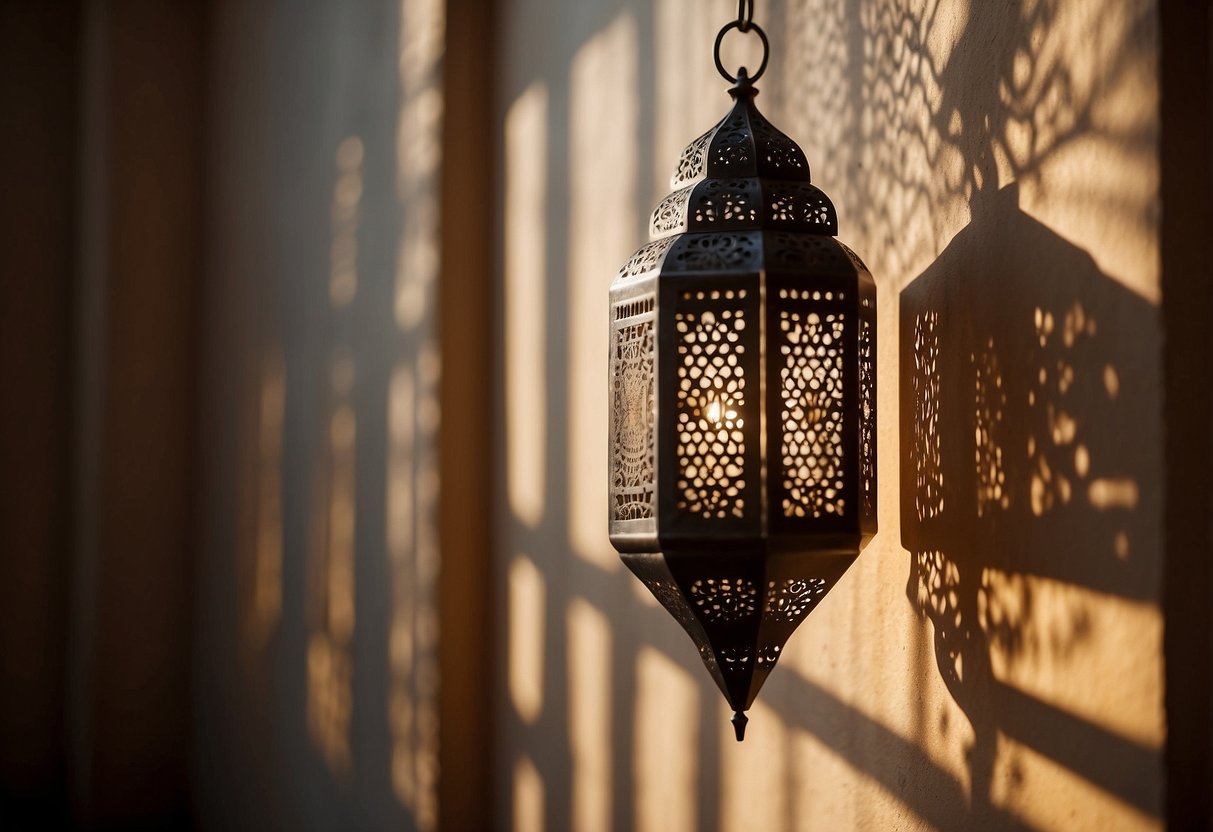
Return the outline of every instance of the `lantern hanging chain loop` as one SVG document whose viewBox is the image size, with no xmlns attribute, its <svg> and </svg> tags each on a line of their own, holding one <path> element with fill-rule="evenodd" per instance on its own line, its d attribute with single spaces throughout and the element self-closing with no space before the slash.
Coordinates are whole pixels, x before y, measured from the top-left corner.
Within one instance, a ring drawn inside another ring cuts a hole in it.
<svg viewBox="0 0 1213 832">
<path fill-rule="evenodd" d="M 737 20 L 739 32 L 745 33 L 748 32 L 753 24 L 754 6 L 754 0 L 739 0 L 738 7 L 738 16 Z"/>
<path fill-rule="evenodd" d="M 727 71 L 721 61 L 720 50 L 723 39 L 728 32 L 735 29 L 743 33 L 752 32 L 758 35 L 762 46 L 762 58 L 758 70 L 747 77 L 750 83 L 757 82 L 766 70 L 769 56 L 769 42 L 763 29 L 751 19 L 747 23 L 740 15 L 738 20 L 731 21 L 723 26 L 716 38 L 714 48 L 714 57 L 717 70 L 725 79 L 734 84 L 738 84 L 738 78 Z M 741 0 L 740 6 L 745 7 L 747 0 Z M 750 11 L 752 16 L 752 4 L 753 0 L 749 0 Z M 739 71 L 739 75 L 746 71 L 743 66 Z"/>
</svg>

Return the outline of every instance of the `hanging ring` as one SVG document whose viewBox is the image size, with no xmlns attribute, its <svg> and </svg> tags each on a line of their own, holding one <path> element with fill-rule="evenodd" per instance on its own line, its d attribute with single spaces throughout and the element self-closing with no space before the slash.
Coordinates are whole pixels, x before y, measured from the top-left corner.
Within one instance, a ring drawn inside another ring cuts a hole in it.
<svg viewBox="0 0 1213 832">
<path fill-rule="evenodd" d="M 739 31 L 744 33 L 748 32 L 753 23 L 754 5 L 754 0 L 739 0 L 737 21 L 739 25 Z"/>
<path fill-rule="evenodd" d="M 763 49 L 761 62 L 757 71 L 749 77 L 750 82 L 757 82 L 764 72 L 767 66 L 769 54 L 769 44 L 766 34 L 760 26 L 751 21 L 747 24 L 739 19 L 728 23 L 720 30 L 715 41 L 714 52 L 715 63 L 719 73 L 727 80 L 734 84 L 738 82 L 738 78 L 730 74 L 723 66 L 720 55 L 720 48 L 724 37 L 731 29 L 736 29 L 744 33 L 750 31 L 756 33 L 761 41 Z M 742 0 L 743 6 L 746 0 Z"/>
</svg>

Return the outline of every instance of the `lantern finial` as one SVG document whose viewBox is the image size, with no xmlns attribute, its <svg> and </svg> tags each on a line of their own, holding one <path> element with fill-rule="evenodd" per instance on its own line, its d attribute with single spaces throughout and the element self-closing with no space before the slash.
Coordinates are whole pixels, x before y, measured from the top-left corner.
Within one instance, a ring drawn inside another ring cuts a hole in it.
<svg viewBox="0 0 1213 832">
<path fill-rule="evenodd" d="M 735 711 L 731 720 L 734 727 L 736 740 L 740 742 L 744 740 L 746 727 L 748 723 L 748 719 L 743 711 Z"/>
</svg>

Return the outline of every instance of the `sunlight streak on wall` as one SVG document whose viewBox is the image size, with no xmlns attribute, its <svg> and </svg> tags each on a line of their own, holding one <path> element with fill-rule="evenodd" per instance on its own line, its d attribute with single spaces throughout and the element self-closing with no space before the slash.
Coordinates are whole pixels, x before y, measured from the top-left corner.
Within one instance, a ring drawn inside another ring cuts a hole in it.
<svg viewBox="0 0 1213 832">
<path fill-rule="evenodd" d="M 279 350 L 270 350 L 262 358 L 256 481 L 257 485 L 252 597 L 246 616 L 246 629 L 250 646 L 257 653 L 264 649 L 279 623 L 282 604 L 282 529 L 281 482 L 283 427 L 285 408 L 285 369 L 283 356 Z"/>
<path fill-rule="evenodd" d="M 387 538 L 391 585 L 391 609 L 389 639 L 390 690 L 389 715 L 392 737 L 391 776 L 394 791 L 401 804 L 412 810 L 419 829 L 435 829 L 437 817 L 436 643 L 432 625 L 426 622 L 434 617 L 431 598 L 433 577 L 420 567 L 416 549 L 418 529 L 415 519 L 418 508 L 415 485 L 417 476 L 417 405 L 415 373 L 409 365 L 400 365 L 392 374 L 388 397 Z"/>
<path fill-rule="evenodd" d="M 334 309 L 348 306 L 353 300 L 357 291 L 357 243 L 358 216 L 363 186 L 362 169 L 364 150 L 362 140 L 355 135 L 343 140 L 337 151 L 338 177 L 331 212 L 333 228 L 333 237 L 330 248 L 331 266 L 329 284 L 330 301 Z"/>
<path fill-rule="evenodd" d="M 723 701 L 717 705 L 718 721 L 727 753 L 723 754 L 720 761 L 722 790 L 720 798 L 723 827 L 729 829 L 783 829 L 789 816 L 787 785 L 788 760 L 786 731 L 778 713 L 758 699 L 748 712 L 752 725 L 743 743 L 734 743 L 729 719 L 733 710 Z"/>
<path fill-rule="evenodd" d="M 634 730 L 635 758 L 633 762 L 635 829 L 639 832 L 688 832 L 697 828 L 699 802 L 704 796 L 696 794 L 696 771 L 703 762 L 698 751 L 699 688 L 687 672 L 654 648 L 642 645 L 636 659 L 636 694 Z"/>
<path fill-rule="evenodd" d="M 712 47 L 717 32 L 722 23 L 736 14 L 736 7 L 727 0 L 707 0 L 696 3 L 692 14 L 685 0 L 656 0 L 654 11 L 657 47 L 655 52 L 656 70 L 653 86 L 655 117 L 652 130 L 652 169 L 644 178 L 644 200 L 638 211 L 647 212 L 669 193 L 669 183 L 682 151 L 692 140 L 712 127 L 721 119 L 731 102 L 726 92 L 727 86 L 714 69 Z"/>
<path fill-rule="evenodd" d="M 611 801 L 612 730 L 611 659 L 612 637 L 611 623 L 604 614 L 583 599 L 573 598 L 568 607 L 567 626 L 569 681 L 569 731 L 572 756 L 572 828 L 578 832 L 606 832 L 611 829 L 612 808 Z"/>
<path fill-rule="evenodd" d="M 349 402 L 354 382 L 354 359 L 348 351 L 338 349 L 332 363 L 332 393 L 334 405 L 328 426 L 326 503 L 321 541 L 316 566 L 310 577 L 313 582 L 312 632 L 308 643 L 308 720 L 311 734 L 334 775 L 345 778 L 351 771 L 350 722 L 352 711 L 353 646 L 355 619 L 354 595 L 355 469 L 356 416 Z"/>
<path fill-rule="evenodd" d="M 1067 826 L 1072 825 L 1076 828 L 1103 830 L 1159 830 L 1163 828 L 1162 820 L 1147 814 L 1113 794 L 1100 788 L 1066 766 L 1011 738 L 1001 736 L 998 772 L 993 779 L 992 799 L 995 804 L 1006 809 L 1018 826 L 1031 829 L 1057 829 L 1059 815 L 1067 818 Z"/>
<path fill-rule="evenodd" d="M 523 555 L 516 555 L 509 567 L 508 581 L 508 675 L 511 698 L 517 713 L 524 722 L 535 723 L 543 708 L 544 689 L 546 590 L 546 582 L 543 574 L 530 559 Z"/>
<path fill-rule="evenodd" d="M 388 646 L 389 691 L 387 720 L 391 731 L 390 777 L 396 799 L 409 810 L 418 831 L 429 832 L 439 827 L 439 613 L 437 604 L 440 546 L 438 527 L 439 474 L 438 435 L 441 420 L 439 389 L 442 367 L 436 330 L 436 288 L 439 272 L 439 205 L 443 118 L 442 62 L 446 35 L 445 4 L 439 0 L 401 0 L 399 7 L 399 96 L 396 124 L 395 186 L 401 217 L 396 253 L 394 315 L 401 337 L 389 383 L 387 407 L 388 451 L 386 493 L 386 552 L 391 601 Z"/>
<path fill-rule="evenodd" d="M 545 497 L 547 374 L 545 350 L 548 334 L 545 327 L 547 306 L 546 227 L 548 97 L 546 85 L 534 83 L 510 106 L 505 122 L 505 255 L 505 325 L 506 469 L 510 506 L 518 520 L 533 527 L 542 521 Z"/>
<path fill-rule="evenodd" d="M 515 763 L 513 773 L 513 829 L 519 832 L 545 832 L 545 789 L 542 776 L 528 756 L 520 756 Z"/>
<path fill-rule="evenodd" d="M 412 331 L 426 321 L 426 312 L 438 273 L 438 175 L 441 158 L 441 132 L 443 109 L 441 69 L 445 32 L 445 4 L 439 0 L 402 0 L 400 7 L 401 20 L 399 73 L 401 89 L 400 109 L 397 124 L 397 192 L 404 209 L 404 222 L 400 237 L 398 253 L 395 316 L 398 324 L 403 331 Z"/>
<path fill-rule="evenodd" d="M 568 436 L 569 534 L 575 553 L 612 572 L 621 566 L 603 531 L 607 508 L 606 480 L 607 390 L 601 372 L 607 352 L 607 322 L 606 293 L 616 269 L 637 246 L 635 215 L 638 209 L 635 188 L 637 165 L 635 145 L 638 133 L 636 24 L 630 13 L 624 13 L 580 47 L 570 67 L 569 262 Z"/>
<path fill-rule="evenodd" d="M 1150 749 L 1161 750 L 1165 732 L 1160 688 L 1150 673 L 1119 673 L 1114 684 L 1103 683 L 1109 667 L 1128 668 L 1152 666 L 1158 659 L 1152 646 L 1162 639 L 1163 618 L 1155 604 L 1121 598 L 1065 582 L 985 568 L 978 603 L 979 622 L 991 642 L 990 659 L 994 677 L 1088 723 Z M 1042 667 L 1060 669 L 1046 674 Z"/>
</svg>

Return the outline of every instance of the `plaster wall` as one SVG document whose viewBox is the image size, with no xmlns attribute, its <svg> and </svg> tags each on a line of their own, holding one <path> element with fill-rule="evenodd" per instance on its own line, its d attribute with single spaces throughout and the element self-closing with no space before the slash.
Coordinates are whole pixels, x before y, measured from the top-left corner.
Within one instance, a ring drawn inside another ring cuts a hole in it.
<svg viewBox="0 0 1213 832">
<path fill-rule="evenodd" d="M 757 104 L 805 149 L 815 180 L 838 205 L 841 238 L 864 256 L 879 285 L 879 535 L 797 632 L 754 706 L 746 743 L 733 742 L 725 705 L 683 632 L 621 565 L 605 539 L 607 290 L 615 269 L 646 238 L 647 214 L 664 194 L 680 149 L 723 116 L 729 102 L 709 51 L 716 31 L 737 9 L 724 0 L 565 4 L 508 0 L 500 12 L 497 117 L 501 134 L 497 504 L 496 816 L 513 829 L 1151 829 L 1163 825 L 1162 484 L 1157 8 L 1147 0 L 861 0 L 758 3 L 755 19 L 771 34 L 771 62 Z M 734 33 L 726 43 L 726 64 L 757 63 L 751 45 Z"/>
</svg>

